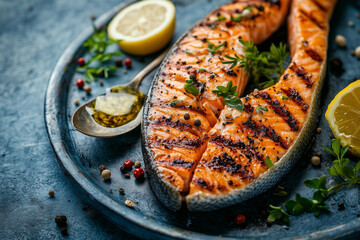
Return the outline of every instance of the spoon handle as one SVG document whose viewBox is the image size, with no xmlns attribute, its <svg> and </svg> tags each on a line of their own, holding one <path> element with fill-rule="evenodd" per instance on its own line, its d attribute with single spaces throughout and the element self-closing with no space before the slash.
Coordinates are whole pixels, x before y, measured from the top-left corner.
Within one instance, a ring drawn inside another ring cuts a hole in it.
<svg viewBox="0 0 360 240">
<path fill-rule="evenodd" d="M 134 89 L 137 90 L 142 80 L 158 66 L 159 66 L 162 61 L 168 53 L 171 47 L 169 47 L 157 57 L 148 65 L 141 71 L 129 82 L 129 86 Z"/>
</svg>

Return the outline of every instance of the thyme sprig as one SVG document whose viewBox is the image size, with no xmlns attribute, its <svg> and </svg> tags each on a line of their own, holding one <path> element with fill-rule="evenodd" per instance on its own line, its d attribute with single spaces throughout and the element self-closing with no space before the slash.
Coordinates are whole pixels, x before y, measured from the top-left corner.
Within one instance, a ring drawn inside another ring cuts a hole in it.
<svg viewBox="0 0 360 240">
<path fill-rule="evenodd" d="M 341 147 L 339 139 L 333 139 L 331 149 L 325 146 L 322 146 L 336 158 L 333 162 L 333 166 L 327 169 L 328 173 L 334 176 L 338 176 L 341 182 L 331 187 L 327 187 L 327 181 L 326 176 L 303 181 L 308 188 L 318 190 L 313 193 L 312 199 L 304 198 L 300 194 L 296 194 L 295 200 L 287 200 L 284 205 L 286 209 L 286 213 L 281 206 L 276 206 L 270 205 L 268 211 L 269 215 L 267 220 L 271 221 L 282 220 L 283 222 L 288 223 L 288 219 L 284 216 L 288 213 L 292 215 L 297 216 L 305 212 L 312 212 L 317 218 L 323 211 L 327 211 L 329 207 L 323 203 L 330 195 L 339 191 L 342 187 L 347 185 L 350 187 L 360 183 L 360 161 L 355 166 L 350 164 L 350 160 L 344 157 L 349 148 L 349 146 Z"/>
</svg>

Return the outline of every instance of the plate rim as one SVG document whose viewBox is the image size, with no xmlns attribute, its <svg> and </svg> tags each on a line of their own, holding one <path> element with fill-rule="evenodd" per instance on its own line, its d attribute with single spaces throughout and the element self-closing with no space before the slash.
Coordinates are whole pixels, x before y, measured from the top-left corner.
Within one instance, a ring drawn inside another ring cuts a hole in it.
<svg viewBox="0 0 360 240">
<path fill-rule="evenodd" d="M 109 197 L 103 194 L 103 191 L 95 186 L 80 170 L 71 157 L 64 144 L 63 139 L 67 133 L 62 131 L 61 123 L 61 118 L 65 118 L 65 122 L 67 122 L 67 105 L 61 102 L 60 94 L 62 83 L 67 84 L 66 99 L 68 92 L 69 80 L 65 79 L 64 75 L 67 71 L 67 67 L 74 61 L 75 55 L 79 54 L 82 44 L 93 32 L 92 27 L 88 27 L 76 38 L 72 41 L 61 55 L 56 64 L 50 76 L 46 90 L 44 101 L 44 117 L 47 134 L 58 164 L 73 187 L 81 192 L 75 191 L 78 195 L 104 216 L 112 221 L 116 225 L 123 230 L 138 237 L 170 239 L 168 238 L 185 239 L 218 239 L 219 235 L 209 235 L 187 230 L 167 224 L 156 222 L 149 219 L 139 217 L 130 209 L 114 201 Z M 344 237 L 354 233 L 360 232 L 360 219 L 355 219 L 346 223 L 327 229 L 305 235 L 295 236 L 291 238 L 283 238 L 288 239 L 300 238 L 305 239 L 334 239 L 340 237 Z M 115 15 L 119 11 L 137 0 L 127 0 L 114 7 L 99 17 L 95 22 L 96 27 L 103 26 L 111 20 Z M 224 237 L 224 239 L 236 239 L 232 237 Z"/>
</svg>

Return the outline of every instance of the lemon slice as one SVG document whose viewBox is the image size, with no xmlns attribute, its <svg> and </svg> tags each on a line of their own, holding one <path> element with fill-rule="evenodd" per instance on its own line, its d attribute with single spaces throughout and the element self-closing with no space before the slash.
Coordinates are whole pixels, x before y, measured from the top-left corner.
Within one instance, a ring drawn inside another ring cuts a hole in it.
<svg viewBox="0 0 360 240">
<path fill-rule="evenodd" d="M 110 39 L 116 40 L 120 40 L 119 45 L 122 50 L 128 53 L 136 55 L 145 55 L 156 52 L 164 47 L 170 40 L 174 32 L 175 26 L 175 8 L 171 1 L 163 0 L 144 0 L 133 4 L 120 11 L 113 19 L 108 26 L 108 34 Z"/>
<path fill-rule="evenodd" d="M 325 115 L 334 134 L 334 136 L 340 140 L 342 146 L 348 145 L 350 146 L 349 150 L 354 156 L 360 157 L 360 80 L 357 80 L 341 91 L 335 97 L 329 105 Z"/>
</svg>

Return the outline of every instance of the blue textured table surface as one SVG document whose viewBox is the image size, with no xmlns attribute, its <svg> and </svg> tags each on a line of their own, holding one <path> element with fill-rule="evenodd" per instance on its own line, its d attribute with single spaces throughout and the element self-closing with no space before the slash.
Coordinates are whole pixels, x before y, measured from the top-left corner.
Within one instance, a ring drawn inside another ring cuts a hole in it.
<svg viewBox="0 0 360 240">
<path fill-rule="evenodd" d="M 105 1 L 95 0 L 64 0 L 60 1 L 50 0 L 0 0 L 0 159 L 0 229 L 0 239 L 62 239 L 59 229 L 54 222 L 54 217 L 59 214 L 65 214 L 68 218 L 69 239 L 135 239 L 119 229 L 99 214 L 90 209 L 79 199 L 57 164 L 45 130 L 43 111 L 44 95 L 49 77 L 58 59 L 65 49 L 90 23 L 89 17 L 92 13 L 98 16 L 117 5 L 122 0 L 109 0 Z M 337 23 L 337 31 L 333 31 L 330 35 L 330 39 L 334 39 L 335 34 L 341 33 L 348 36 L 349 49 L 339 51 L 332 40 L 329 47 L 329 58 L 340 57 L 344 62 L 346 72 L 338 78 L 341 89 L 360 76 L 359 62 L 354 57 L 350 56 L 349 51 L 359 44 L 359 19 L 355 19 L 355 9 L 347 7 L 346 12 L 336 11 L 335 16 L 343 21 Z M 325 88 L 324 92 L 330 92 L 329 96 L 333 97 L 337 91 L 337 87 L 331 86 Z M 355 20 L 355 27 L 350 29 L 347 25 L 347 20 Z M 325 118 L 321 117 L 320 126 L 326 126 L 326 132 L 329 131 Z M 55 192 L 55 198 L 49 198 L 48 192 L 52 188 Z M 315 149 L 320 148 L 322 142 L 317 142 Z M 325 99 L 324 106 L 328 104 L 329 99 Z M 186 2 L 179 0 L 178 4 Z M 358 0 L 350 0 L 354 3 Z"/>
<path fill-rule="evenodd" d="M 133 239 L 98 214 L 90 209 L 86 211 L 82 210 L 85 204 L 78 198 L 55 161 L 55 156 L 48 140 L 44 124 L 43 109 L 44 96 L 49 77 L 59 57 L 72 40 L 77 37 L 82 30 L 90 24 L 89 16 L 93 14 L 100 15 L 118 4 L 120 0 L 78 0 L 74 1 L 68 0 L 57 1 L 53 0 L 0 0 L 0 127 L 0 179 L 1 183 L 0 192 L 0 239 L 55 239 L 62 238 L 59 229 L 54 222 L 54 217 L 58 214 L 65 214 L 68 218 L 69 239 Z M 54 189 L 56 198 L 50 199 L 48 193 L 49 189 Z"/>
</svg>

